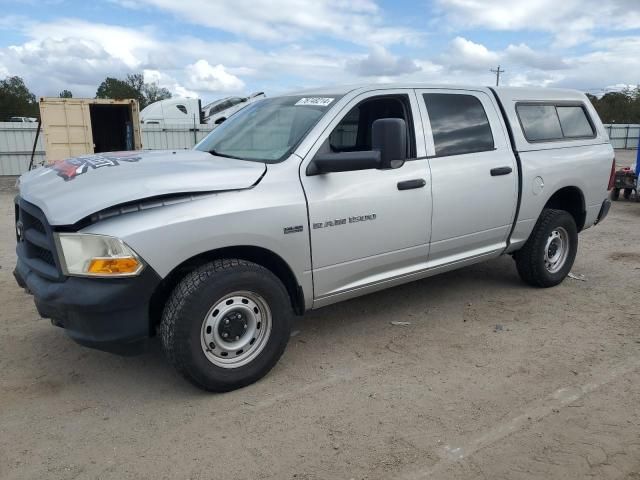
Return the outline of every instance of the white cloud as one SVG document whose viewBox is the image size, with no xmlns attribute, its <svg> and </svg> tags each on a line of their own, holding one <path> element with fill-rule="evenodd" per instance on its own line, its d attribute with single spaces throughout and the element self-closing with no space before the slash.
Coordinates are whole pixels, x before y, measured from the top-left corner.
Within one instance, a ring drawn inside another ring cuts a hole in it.
<svg viewBox="0 0 640 480">
<path fill-rule="evenodd" d="M 19 29 L 29 40 L 24 43 L 0 49 L 0 64 L 10 75 L 20 75 L 37 95 L 56 95 L 63 88 L 70 88 L 76 96 L 94 96 L 98 85 L 107 76 L 122 78 L 128 73 L 156 71 L 165 75 L 163 86 L 177 95 L 199 95 L 206 101 L 219 92 L 242 90 L 243 77 L 252 77 L 251 90 L 264 90 L 274 93 L 301 87 L 354 80 L 345 70 L 345 62 L 352 57 L 338 50 L 302 46 L 295 43 L 285 45 L 253 46 L 245 42 L 208 41 L 190 36 L 184 37 L 164 38 L 152 28 L 142 27 L 136 29 L 102 24 L 93 24 L 72 18 L 44 23 L 28 23 Z M 206 61 L 212 72 L 205 67 L 201 72 L 196 64 L 200 60 Z"/>
<path fill-rule="evenodd" d="M 41 22 L 18 17 L 0 18 L 0 28 L 17 32 L 15 45 L 0 47 L 0 76 L 21 75 L 36 95 L 55 95 L 65 87 L 78 96 L 93 96 L 99 83 L 107 76 L 123 77 L 128 73 L 143 72 L 147 81 L 155 81 L 178 96 L 199 96 L 205 101 L 224 94 L 264 90 L 269 96 L 293 89 L 361 81 L 382 82 L 396 80 L 441 83 L 491 84 L 495 76 L 488 70 L 500 64 L 505 69 L 504 84 L 561 86 L 589 89 L 622 83 L 636 83 L 640 65 L 640 34 L 622 31 L 640 24 L 640 0 L 616 0 L 596 6 L 595 0 L 536 1 L 526 0 L 438 0 L 441 9 L 428 28 L 442 28 L 434 33 L 446 35 L 451 40 L 439 49 L 440 42 L 416 49 L 412 42 L 430 38 L 411 28 L 393 25 L 374 1 L 304 0 L 236 0 L 232 3 L 200 0 L 111 0 L 137 9 L 126 12 L 138 20 L 152 9 L 160 9 L 175 17 L 176 28 L 169 31 L 143 25 L 130 28 L 69 18 Z M 500 43 L 483 44 L 482 32 L 457 33 L 460 26 L 482 29 L 549 32 L 535 37 L 532 43 L 515 41 Z M 232 40 L 221 41 L 219 29 L 231 33 Z M 194 28 L 180 23 L 180 18 L 206 28 Z M 577 41 L 584 42 L 580 49 L 564 49 Z M 606 16 L 613 12 L 618 16 L 614 19 Z"/>
<path fill-rule="evenodd" d="M 141 0 L 143 4 L 169 12 L 190 23 L 227 31 L 242 37 L 285 43 L 315 35 L 325 35 L 342 39 L 355 43 L 374 44 L 385 44 L 415 42 L 422 36 L 414 29 L 385 25 L 384 14 L 373 0 L 354 0 L 347 2 L 340 0 L 236 0 L 232 2 L 201 0 Z M 129 0 L 120 1 L 123 6 L 131 5 Z"/>
<path fill-rule="evenodd" d="M 366 56 L 348 62 L 348 68 L 358 75 L 367 77 L 372 76 L 383 76 L 394 77 L 417 72 L 422 68 L 413 60 L 407 57 L 401 57 L 395 56 L 381 46 L 374 46 Z"/>
<path fill-rule="evenodd" d="M 419 61 L 422 70 L 418 76 L 412 75 L 405 78 L 420 80 L 422 76 L 426 80 L 441 83 L 492 84 L 495 77 L 489 70 L 500 64 L 506 71 L 501 78 L 501 84 L 515 86 L 563 87 L 593 91 L 616 83 L 629 84 L 637 84 L 637 74 L 640 70 L 640 58 L 636 55 L 640 48 L 640 36 L 604 38 L 588 44 L 592 52 L 561 56 L 552 53 L 552 48 L 544 51 L 535 50 L 526 44 L 511 44 L 501 50 L 492 50 L 481 44 L 462 37 L 456 37 L 450 42 L 445 54 L 438 56 L 438 64 L 431 63 L 431 68 Z"/>
<path fill-rule="evenodd" d="M 145 83 L 156 83 L 159 87 L 168 89 L 175 97 L 192 98 L 197 98 L 199 94 L 195 91 L 189 90 L 182 85 L 172 76 L 160 71 L 151 69 L 145 69 L 143 72 Z"/>
<path fill-rule="evenodd" d="M 500 56 L 497 52 L 492 52 L 483 45 L 461 37 L 456 37 L 451 43 L 448 52 L 442 56 L 442 63 L 453 69 L 472 70 L 486 70 L 495 65 L 500 61 Z"/>
<path fill-rule="evenodd" d="M 447 16 L 459 25 L 488 28 L 495 30 L 504 30 L 543 31 L 552 33 L 555 37 L 557 46 L 568 47 L 590 39 L 594 30 L 600 28 L 620 30 L 640 29 L 640 3 L 636 0 L 494 0 L 438 0 L 438 4 Z"/>
<path fill-rule="evenodd" d="M 206 60 L 201 59 L 196 62 L 186 67 L 187 79 L 187 86 L 196 90 L 210 92 L 238 92 L 245 88 L 244 82 L 233 74 L 229 73 L 221 63 L 214 66 L 210 65 Z"/>
<path fill-rule="evenodd" d="M 562 79 L 564 75 L 555 72 L 570 68 L 567 61 L 557 56 L 544 52 L 537 51 L 523 43 L 517 45 L 509 44 L 505 50 L 491 50 L 481 44 L 462 37 L 456 37 L 451 43 L 445 54 L 440 56 L 440 62 L 448 71 L 448 75 L 453 75 L 457 72 L 463 72 L 465 76 L 465 83 L 470 83 L 475 79 L 484 84 L 489 77 L 490 70 L 500 65 L 507 68 L 507 76 L 502 78 L 514 86 L 534 85 L 545 86 Z"/>
<path fill-rule="evenodd" d="M 590 90 L 618 84 L 637 84 L 640 70 L 640 58 L 637 54 L 640 50 L 640 37 L 615 37 L 601 39 L 593 43 L 594 50 L 588 53 L 573 57 L 567 60 L 569 68 L 564 74 L 562 79 L 557 85 Z"/>
<path fill-rule="evenodd" d="M 528 45 L 522 43 L 517 45 L 510 44 L 505 51 L 505 59 L 510 62 L 527 66 L 543 70 L 558 70 L 567 68 L 568 66 L 564 60 L 557 56 L 541 52 L 537 52 L 531 49 Z"/>
<path fill-rule="evenodd" d="M 64 19 L 47 23 L 34 23 L 26 25 L 25 32 L 30 38 L 40 42 L 57 41 L 66 41 L 70 39 L 80 39 L 100 45 L 110 56 L 123 62 L 130 68 L 139 68 L 144 60 L 143 52 L 156 47 L 156 43 L 149 28 L 133 29 L 112 25 L 95 23 L 74 19 Z"/>
<path fill-rule="evenodd" d="M 549 87 L 558 86 L 557 84 L 563 80 L 564 76 L 555 72 L 548 73 L 537 71 L 528 70 L 511 73 L 506 77 L 506 81 L 502 83 L 514 87 Z"/>
<path fill-rule="evenodd" d="M 159 84 L 178 96 L 197 96 L 198 92 L 186 83 L 203 87 L 202 92 L 225 91 L 241 89 L 244 85 L 235 73 L 226 71 L 224 66 L 212 67 L 208 73 L 195 55 L 204 54 L 200 58 L 208 59 L 215 58 L 217 66 L 221 59 L 237 62 L 249 62 L 260 55 L 250 47 L 239 44 L 212 43 L 188 38 L 183 41 L 169 42 L 159 39 L 152 28 L 132 29 L 104 24 L 96 24 L 75 19 L 64 19 L 47 23 L 26 22 L 20 29 L 29 40 L 22 44 L 0 48 L 0 72 L 4 75 L 21 75 L 36 95 L 55 95 L 64 88 L 71 89 L 75 96 L 94 96 L 98 85 L 107 76 L 122 78 L 130 73 L 143 71 L 148 78 L 156 77 Z"/>
<path fill-rule="evenodd" d="M 38 94 L 54 95 L 64 88 L 73 90 L 84 95 L 94 95 L 98 84 L 108 75 L 114 76 L 123 75 L 128 71 L 128 67 L 123 61 L 108 54 L 101 45 L 90 40 L 75 38 L 68 38 L 57 40 L 32 40 L 18 46 L 12 46 L 5 49 L 0 49 L 0 61 L 11 75 L 19 75 L 24 77 L 30 87 Z M 92 88 L 85 88 L 90 84 Z"/>
</svg>

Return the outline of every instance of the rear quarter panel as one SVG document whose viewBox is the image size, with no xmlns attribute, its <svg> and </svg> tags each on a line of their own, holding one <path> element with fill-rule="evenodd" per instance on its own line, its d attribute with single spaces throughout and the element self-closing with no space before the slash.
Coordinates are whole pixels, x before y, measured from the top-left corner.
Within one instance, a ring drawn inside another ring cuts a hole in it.
<svg viewBox="0 0 640 480">
<path fill-rule="evenodd" d="M 516 250 L 527 240 L 544 206 L 555 192 L 565 187 L 576 187 L 583 193 L 586 216 L 584 228 L 592 226 L 596 220 L 603 201 L 607 195 L 607 189 L 614 153 L 605 130 L 594 108 L 584 94 L 574 90 L 546 89 L 518 89 L 505 88 L 496 90 L 503 105 L 512 128 L 515 145 L 520 157 L 522 172 L 522 196 L 519 214 L 508 251 Z M 595 131 L 595 137 L 545 142 L 527 142 L 516 112 L 516 105 L 520 102 L 570 102 L 581 103 L 587 110 Z"/>
<path fill-rule="evenodd" d="M 543 208 L 553 194 L 562 188 L 572 186 L 577 187 L 584 194 L 584 206 L 586 210 L 585 229 L 594 224 L 603 201 L 607 195 L 607 187 L 613 156 L 613 150 L 609 144 L 601 144 L 520 152 L 523 182 L 522 201 L 517 223 L 512 236 L 512 247 L 527 240 Z M 540 192 L 538 179 L 542 179 L 543 187 Z"/>
</svg>

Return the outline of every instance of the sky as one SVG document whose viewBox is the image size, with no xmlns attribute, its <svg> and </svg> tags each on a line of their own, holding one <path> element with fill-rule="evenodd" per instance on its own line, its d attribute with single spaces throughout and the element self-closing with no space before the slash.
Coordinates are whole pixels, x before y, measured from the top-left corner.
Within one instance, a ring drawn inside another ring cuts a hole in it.
<svg viewBox="0 0 640 480">
<path fill-rule="evenodd" d="M 229 0 L 0 0 L 0 78 L 17 74 L 37 96 L 56 95 L 63 89 L 71 90 L 76 97 L 94 97 L 98 84 L 108 76 L 123 78 L 129 73 L 143 72 L 145 80 L 169 89 L 176 96 L 198 97 L 206 101 L 225 96 L 263 91 L 269 96 L 293 90 L 338 84 L 397 82 L 492 85 L 496 76 L 490 70 L 502 65 L 501 85 L 567 87 L 598 94 L 640 83 L 640 0 Z"/>
</svg>

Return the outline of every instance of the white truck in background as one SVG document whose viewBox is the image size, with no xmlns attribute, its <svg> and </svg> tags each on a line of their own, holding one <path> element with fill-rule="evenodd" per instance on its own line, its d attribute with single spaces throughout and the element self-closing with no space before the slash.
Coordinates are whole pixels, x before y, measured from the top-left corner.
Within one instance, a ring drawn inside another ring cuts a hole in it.
<svg viewBox="0 0 640 480">
<path fill-rule="evenodd" d="M 38 119 L 34 117 L 29 117 L 13 116 L 11 117 L 10 117 L 8 121 L 14 123 L 34 123 L 38 121 Z"/>
<path fill-rule="evenodd" d="M 229 97 L 223 98 L 206 105 L 203 110 L 204 123 L 218 125 L 226 120 L 230 116 L 243 108 L 260 99 L 265 98 L 264 92 L 255 92 L 246 97 Z"/>
<path fill-rule="evenodd" d="M 210 103 L 202 107 L 200 99 L 190 98 L 172 98 L 156 102 L 145 107 L 140 114 L 141 123 L 148 125 L 177 125 L 210 124 L 217 125 L 221 123 L 233 114 L 255 101 L 265 97 L 264 92 L 257 92 L 245 97 L 226 97 Z"/>
<path fill-rule="evenodd" d="M 153 103 L 144 108 L 140 113 L 140 119 L 142 124 L 163 126 L 168 125 L 190 125 L 203 123 L 203 118 L 201 114 L 201 100 L 192 98 L 171 98 Z"/>
</svg>

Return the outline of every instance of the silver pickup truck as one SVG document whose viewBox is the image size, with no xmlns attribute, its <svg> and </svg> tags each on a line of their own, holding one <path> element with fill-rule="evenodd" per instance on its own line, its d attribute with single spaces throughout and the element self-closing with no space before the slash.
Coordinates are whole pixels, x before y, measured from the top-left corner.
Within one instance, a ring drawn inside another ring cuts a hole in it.
<svg viewBox="0 0 640 480">
<path fill-rule="evenodd" d="M 15 202 L 17 246 L 16 281 L 34 296 L 38 312 L 83 345 L 124 354 L 139 349 L 146 339 L 159 334 L 169 361 L 193 384 L 211 391 L 228 391 L 257 381 L 271 369 L 285 350 L 295 314 L 507 254 L 512 256 L 522 280 L 535 287 L 557 286 L 568 274 L 576 256 L 579 232 L 602 221 L 609 209 L 607 191 L 613 178 L 614 152 L 594 108 L 582 93 L 571 90 L 372 85 L 359 87 L 332 87 L 259 100 L 227 120 L 192 150 L 121 152 L 82 156 L 50 164 L 22 176 Z"/>
</svg>

